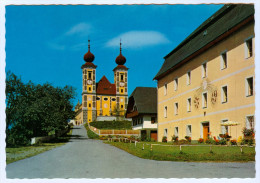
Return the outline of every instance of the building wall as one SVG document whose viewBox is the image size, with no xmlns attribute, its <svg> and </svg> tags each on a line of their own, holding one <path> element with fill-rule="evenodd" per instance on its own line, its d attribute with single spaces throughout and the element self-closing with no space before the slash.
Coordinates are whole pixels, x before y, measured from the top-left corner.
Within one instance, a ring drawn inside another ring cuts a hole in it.
<svg viewBox="0 0 260 183">
<path fill-rule="evenodd" d="M 242 135 L 242 130 L 245 125 L 246 115 L 254 115 L 255 107 L 254 101 L 255 99 L 254 95 L 249 97 L 246 96 L 246 77 L 254 77 L 254 29 L 254 23 L 247 25 L 227 38 L 185 64 L 166 76 L 158 80 L 158 141 L 161 141 L 167 128 L 167 139 L 171 139 L 174 134 L 174 128 L 179 127 L 179 139 L 183 139 L 187 134 L 187 125 L 191 125 L 192 129 L 190 136 L 192 136 L 193 141 L 203 137 L 201 121 L 209 121 L 209 130 L 212 136 L 218 136 L 221 132 L 221 120 L 226 119 L 240 123 L 240 125 L 231 127 L 231 134 L 232 138 L 237 138 Z M 245 46 L 245 40 L 253 36 L 253 56 L 246 59 Z M 221 69 L 221 55 L 225 51 L 227 55 L 227 69 Z M 222 104 L 222 87 L 227 85 L 227 91 L 228 101 Z M 203 108 L 202 103 L 202 92 L 207 92 L 207 108 Z M 207 62 L 207 75 L 204 79 L 202 76 L 202 64 Z M 191 112 L 187 111 L 187 98 L 191 98 Z M 174 78 L 178 78 L 178 90 L 174 89 Z M 187 72 L 191 72 L 191 80 L 189 85 L 187 81 Z M 178 103 L 178 114 L 175 114 L 175 103 Z M 167 106 L 167 117 L 164 116 L 165 110 Z M 167 89 L 164 87 L 167 83 Z"/>
</svg>

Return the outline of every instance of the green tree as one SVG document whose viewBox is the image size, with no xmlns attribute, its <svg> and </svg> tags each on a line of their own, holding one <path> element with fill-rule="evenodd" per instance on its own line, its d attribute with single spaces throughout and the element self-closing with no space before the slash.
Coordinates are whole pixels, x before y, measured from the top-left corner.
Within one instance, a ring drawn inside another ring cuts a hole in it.
<svg viewBox="0 0 260 183">
<path fill-rule="evenodd" d="M 64 88 L 57 87 L 53 87 L 51 84 L 47 83 L 43 85 L 36 85 L 31 82 L 25 84 L 16 76 L 8 71 L 6 82 L 6 123 L 7 145 L 11 146 L 18 145 L 24 145 L 29 144 L 31 138 L 37 136 L 45 136 L 49 133 L 53 131 L 57 132 L 66 128 L 69 119 L 74 118 L 75 114 L 73 110 L 73 106 L 72 101 L 75 95 L 75 89 L 66 85 Z"/>
</svg>

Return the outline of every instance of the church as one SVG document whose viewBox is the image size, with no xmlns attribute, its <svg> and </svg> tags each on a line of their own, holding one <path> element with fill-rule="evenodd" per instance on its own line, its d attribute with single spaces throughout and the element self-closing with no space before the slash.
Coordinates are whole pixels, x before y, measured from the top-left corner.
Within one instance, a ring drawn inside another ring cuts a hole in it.
<svg viewBox="0 0 260 183">
<path fill-rule="evenodd" d="M 96 83 L 96 70 L 97 66 L 93 62 L 95 58 L 94 54 L 90 53 L 90 40 L 88 40 L 88 52 L 84 56 L 85 64 L 81 65 L 82 73 L 82 103 L 80 106 L 79 102 L 75 108 L 76 114 L 76 120 L 79 124 L 88 122 L 89 123 L 93 121 L 115 120 L 119 117 L 124 117 L 127 108 L 128 96 L 127 85 L 128 87 L 128 68 L 124 65 L 126 62 L 126 58 L 122 54 L 121 40 L 120 43 L 120 52 L 115 61 L 117 65 L 113 70 L 114 74 L 114 83 L 110 83 L 108 79 L 104 76 Z"/>
</svg>

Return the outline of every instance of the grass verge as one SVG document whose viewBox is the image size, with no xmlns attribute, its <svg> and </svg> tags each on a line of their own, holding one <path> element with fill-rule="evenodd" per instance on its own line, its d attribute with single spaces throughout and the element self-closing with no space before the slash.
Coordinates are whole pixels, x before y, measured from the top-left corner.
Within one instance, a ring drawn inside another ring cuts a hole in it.
<svg viewBox="0 0 260 183">
<path fill-rule="evenodd" d="M 210 147 L 206 146 L 182 146 L 182 150 L 181 152 L 179 146 L 162 146 L 156 145 L 152 146 L 152 151 L 150 145 L 146 145 L 147 143 L 137 143 L 136 148 L 134 143 L 110 142 L 105 142 L 121 149 L 133 155 L 146 159 L 158 160 L 165 161 L 176 161 L 199 162 L 242 162 L 255 161 L 255 147 L 243 147 L 243 154 L 240 150 L 240 147 L 236 146 L 212 146 L 212 151 L 210 151 Z M 144 150 L 142 150 L 144 144 Z"/>
<path fill-rule="evenodd" d="M 90 130 L 87 123 L 85 124 L 84 125 L 85 129 L 86 127 L 88 137 L 91 139 L 99 139 L 99 135 L 96 134 Z"/>
<path fill-rule="evenodd" d="M 6 162 L 7 164 L 23 159 L 34 156 L 41 153 L 52 149 L 63 145 L 67 142 L 68 142 L 70 138 L 72 133 L 72 128 L 68 133 L 64 135 L 47 143 L 43 143 L 35 145 L 29 146 L 18 147 L 12 148 L 6 148 Z"/>
</svg>

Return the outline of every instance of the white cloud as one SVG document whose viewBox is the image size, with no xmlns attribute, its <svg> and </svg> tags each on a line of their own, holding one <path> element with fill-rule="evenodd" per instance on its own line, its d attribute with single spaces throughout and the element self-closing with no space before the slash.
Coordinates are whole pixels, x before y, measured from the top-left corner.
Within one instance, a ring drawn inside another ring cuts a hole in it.
<svg viewBox="0 0 260 183">
<path fill-rule="evenodd" d="M 84 36 L 89 34 L 92 30 L 92 26 L 90 24 L 84 23 L 80 23 L 70 28 L 64 35 L 76 35 L 74 34 L 82 35 Z"/>
<path fill-rule="evenodd" d="M 130 31 L 125 33 L 124 33 L 108 41 L 106 44 L 107 47 L 118 47 L 120 39 L 122 39 L 122 42 L 125 48 L 137 48 L 151 46 L 170 43 L 170 42 L 166 36 L 159 32 L 155 31 Z"/>
<path fill-rule="evenodd" d="M 90 24 L 84 23 L 80 23 L 73 26 L 64 33 L 55 39 L 48 42 L 47 45 L 51 48 L 57 50 L 68 50 L 66 49 L 74 50 L 78 50 L 82 48 L 82 47 L 86 47 L 88 36 L 93 32 L 93 28 Z M 73 40 L 72 38 L 73 36 Z"/>
</svg>

